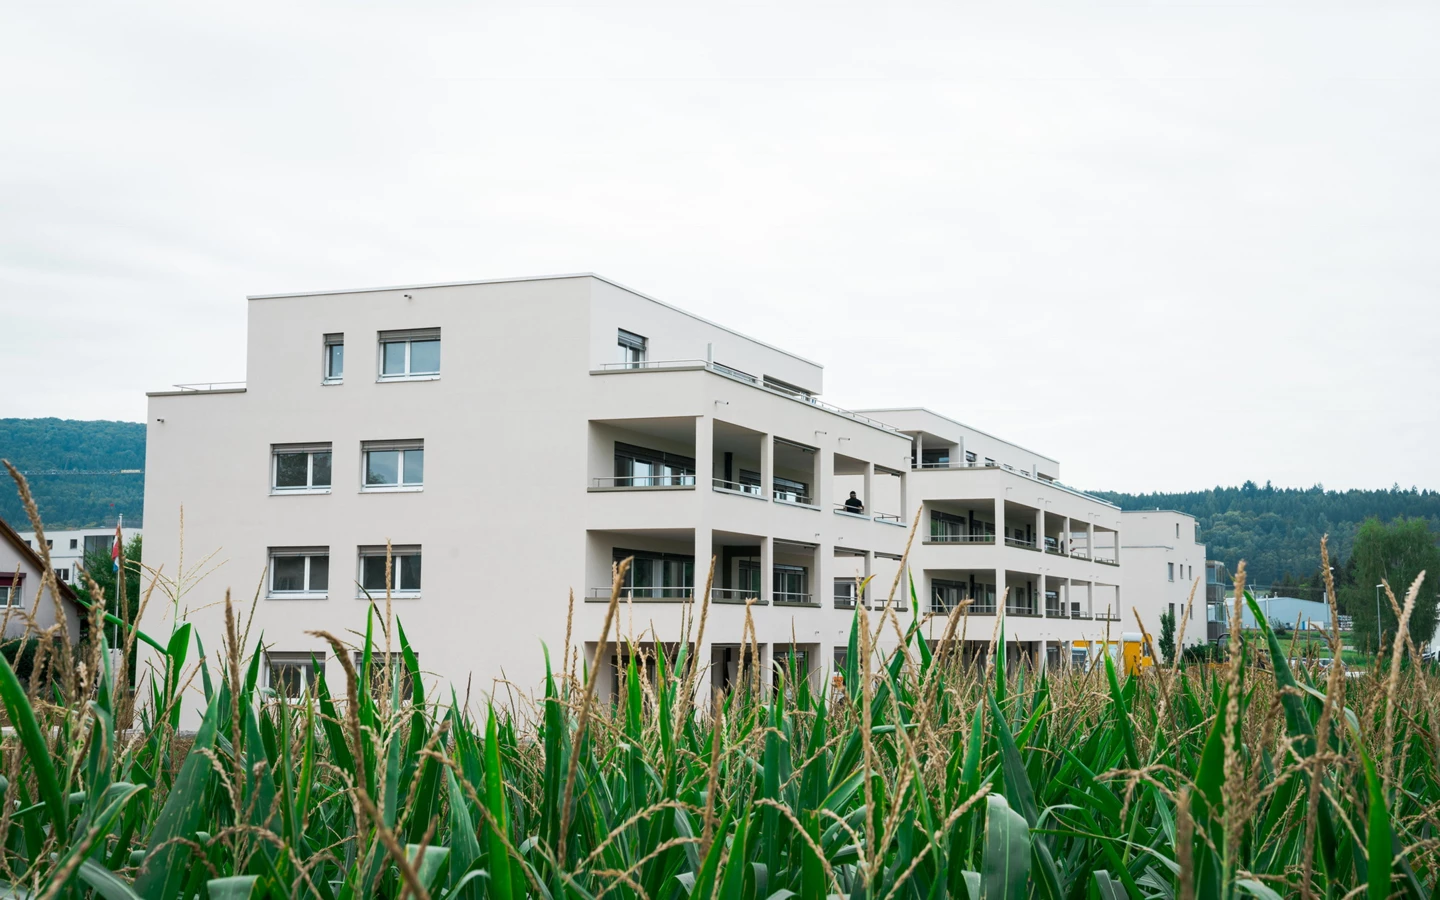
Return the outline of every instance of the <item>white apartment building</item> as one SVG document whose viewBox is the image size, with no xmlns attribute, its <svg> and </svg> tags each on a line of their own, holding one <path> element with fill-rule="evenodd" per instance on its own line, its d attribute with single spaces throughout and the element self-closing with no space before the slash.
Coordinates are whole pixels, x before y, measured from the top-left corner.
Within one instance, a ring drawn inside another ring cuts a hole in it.
<svg viewBox="0 0 1440 900">
<path fill-rule="evenodd" d="M 308 660 L 330 652 L 311 632 L 323 629 L 350 639 L 363 632 L 368 597 L 383 605 L 385 542 L 395 557 L 392 604 L 426 671 L 457 689 L 490 692 L 503 680 L 521 692 L 539 689 L 544 671 L 543 643 L 560 669 L 570 594 L 574 594 L 573 644 L 592 656 L 608 603 L 613 563 L 632 556 L 617 628 L 634 646 L 673 653 L 687 617 L 694 624 L 712 556 L 716 568 L 704 644 L 695 651 L 716 690 L 735 682 L 750 663 L 742 634 L 750 597 L 760 676 L 789 661 L 817 677 L 844 655 L 860 577 L 875 576 L 862 602 L 882 602 L 898 579 L 902 621 L 972 599 L 967 638 L 988 643 L 998 599 L 1009 587 L 1012 648 L 1054 660 L 1067 659 L 1066 642 L 1102 636 L 1121 601 L 1120 514 L 1114 506 L 1058 484 L 1057 463 L 924 410 L 847 411 L 822 402 L 822 366 L 591 274 L 250 297 L 246 384 L 183 386 L 149 395 L 145 562 L 177 571 L 182 505 L 189 560 L 214 549 L 223 565 L 180 609 L 207 636 L 221 633 L 218 593 L 226 586 L 248 599 L 265 572 L 254 620 L 268 650 L 270 683 L 286 690 L 305 683 Z M 922 516 L 909 567 L 924 608 L 912 612 L 900 560 L 916 510 Z M 145 625 L 163 634 L 176 611 L 152 601 Z M 607 691 L 617 657 L 601 668 Z"/>
<path fill-rule="evenodd" d="M 112 524 L 109 528 L 102 527 L 61 531 L 45 531 L 51 563 L 59 580 L 73 586 L 81 582 L 81 572 L 86 556 L 97 553 L 107 558 L 111 555 L 116 528 Z M 121 526 L 122 540 L 127 545 L 142 530 Z M 20 532 L 20 536 L 28 546 L 38 549 L 35 543 L 36 537 L 34 532 Z"/>
<path fill-rule="evenodd" d="M 1127 573 L 1135 583 L 1144 584 L 1154 597 L 1146 598 L 1162 612 L 1170 611 L 1175 615 L 1177 636 L 1194 585 L 1195 597 L 1183 640 L 1186 647 L 1208 641 L 1206 621 L 1207 588 L 1206 547 L 1198 540 L 1198 523 L 1195 517 L 1177 510 L 1126 510 L 1122 517 Z"/>
</svg>

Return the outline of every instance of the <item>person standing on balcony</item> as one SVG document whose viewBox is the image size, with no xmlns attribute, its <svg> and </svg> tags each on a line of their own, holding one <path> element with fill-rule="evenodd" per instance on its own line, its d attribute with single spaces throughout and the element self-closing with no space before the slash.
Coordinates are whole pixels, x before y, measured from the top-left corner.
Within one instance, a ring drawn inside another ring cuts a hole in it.
<svg viewBox="0 0 1440 900">
<path fill-rule="evenodd" d="M 844 504 L 846 512 L 856 514 L 862 514 L 864 510 L 864 504 L 857 496 L 856 491 L 851 491 L 849 497 Z"/>
</svg>

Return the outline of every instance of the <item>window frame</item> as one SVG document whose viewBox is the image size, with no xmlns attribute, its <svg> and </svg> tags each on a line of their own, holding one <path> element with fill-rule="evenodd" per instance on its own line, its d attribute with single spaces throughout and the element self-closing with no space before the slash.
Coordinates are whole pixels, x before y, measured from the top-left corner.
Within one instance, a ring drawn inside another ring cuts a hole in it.
<svg viewBox="0 0 1440 900">
<path fill-rule="evenodd" d="M 389 551 L 392 561 L 392 582 L 390 594 L 391 599 L 417 599 L 421 597 L 423 588 L 423 554 L 421 545 L 392 545 Z M 370 545 L 357 548 L 356 599 L 365 600 L 386 596 L 383 583 L 377 588 L 365 588 L 365 563 L 367 559 L 379 558 L 383 564 L 386 554 L 386 548 L 382 545 Z M 401 578 L 402 558 L 415 558 L 421 560 L 420 584 L 413 588 L 402 588 L 399 583 Z"/>
<path fill-rule="evenodd" d="M 270 547 L 267 554 L 268 568 L 266 590 L 266 599 L 283 601 L 290 600 L 319 600 L 328 599 L 330 574 L 330 547 L 313 547 Z M 298 590 L 280 590 L 275 587 L 276 560 L 299 558 L 304 559 L 303 588 Z M 320 557 L 326 558 L 326 587 L 318 591 L 312 584 L 313 570 L 312 560 Z"/>
<path fill-rule="evenodd" d="M 328 333 L 324 335 L 322 347 L 322 384 L 330 385 L 343 383 L 344 375 L 344 350 L 345 344 L 344 333 Z M 332 351 L 336 346 L 340 349 L 340 371 L 337 375 L 334 370 Z"/>
<path fill-rule="evenodd" d="M 1175 562 L 1167 562 L 1168 572 L 1168 581 L 1173 583 L 1175 580 Z"/>
<path fill-rule="evenodd" d="M 332 492 L 334 480 L 334 460 L 333 445 L 328 442 L 310 444 L 272 444 L 270 452 L 271 461 L 270 472 L 270 492 L 271 496 L 317 494 L 328 494 Z M 303 453 L 306 457 L 306 485 L 294 487 L 278 485 L 279 455 L 297 455 Z M 330 483 L 322 486 L 315 485 L 315 457 L 318 453 L 330 456 Z"/>
<path fill-rule="evenodd" d="M 23 581 L 18 583 L 9 583 L 0 585 L 0 608 L 19 607 L 23 606 Z"/>
<path fill-rule="evenodd" d="M 437 328 L 425 328 L 385 331 L 377 332 L 376 382 L 417 381 L 425 381 L 438 380 L 441 376 L 442 364 L 437 358 L 436 369 L 432 372 L 414 372 L 413 367 L 413 343 L 433 342 L 439 345 L 442 341 L 441 330 Z M 390 374 L 385 373 L 385 347 L 390 344 L 405 344 L 404 369 L 402 373 Z"/>
<path fill-rule="evenodd" d="M 315 685 L 317 676 L 323 678 L 326 664 L 326 653 L 322 650 L 309 653 L 301 652 L 265 652 L 265 686 L 273 692 L 277 700 L 294 705 L 306 702 L 309 698 Z M 301 691 L 299 696 L 285 696 L 277 689 L 275 681 L 275 668 L 280 667 L 293 667 L 298 669 L 302 677 Z"/>
<path fill-rule="evenodd" d="M 620 364 L 625 368 L 641 368 L 648 359 L 648 337 L 623 329 L 617 329 L 617 346 L 620 351 Z"/>
<path fill-rule="evenodd" d="M 361 442 L 360 477 L 360 491 L 365 493 L 421 492 L 424 488 L 424 456 L 425 448 L 423 439 L 407 440 L 367 441 Z M 394 452 L 400 454 L 397 461 L 397 482 L 393 484 L 385 483 L 372 485 L 369 481 L 369 455 L 376 452 L 381 453 Z M 421 480 L 417 482 L 406 482 L 406 461 L 405 454 L 418 451 L 421 455 Z"/>
</svg>

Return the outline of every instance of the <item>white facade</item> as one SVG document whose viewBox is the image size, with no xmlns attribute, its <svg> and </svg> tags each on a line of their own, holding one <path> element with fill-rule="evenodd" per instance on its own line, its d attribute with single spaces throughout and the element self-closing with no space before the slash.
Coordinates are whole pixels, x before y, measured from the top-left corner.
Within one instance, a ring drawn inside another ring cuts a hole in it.
<svg viewBox="0 0 1440 900">
<path fill-rule="evenodd" d="M 78 585 L 81 579 L 80 572 L 87 552 L 100 552 L 109 557 L 113 544 L 115 529 L 113 525 L 108 527 L 46 532 L 51 563 L 59 579 L 70 585 Z M 137 535 L 141 534 L 141 529 L 122 526 L 122 540 L 127 545 Z M 35 532 L 20 532 L 20 536 L 29 547 L 35 548 Z"/>
<path fill-rule="evenodd" d="M 1198 524 L 1196 518 L 1177 510 L 1127 510 L 1122 517 L 1127 576 L 1130 590 L 1139 594 L 1142 601 L 1160 612 L 1171 611 L 1175 616 L 1177 636 L 1193 588 L 1195 598 L 1183 638 L 1186 647 L 1208 641 L 1206 629 L 1206 547 L 1198 541 Z M 1158 638 L 1158 611 L 1155 634 Z"/>
<path fill-rule="evenodd" d="M 220 634 L 219 590 L 249 598 L 264 571 L 254 623 L 278 664 L 328 653 L 317 629 L 351 639 L 365 624 L 365 584 L 382 585 L 385 542 L 397 557 L 392 604 L 425 669 L 457 687 L 489 692 L 502 678 L 522 691 L 539 689 L 544 669 L 543 643 L 560 669 L 569 595 L 576 596 L 572 644 L 593 652 L 609 598 L 612 562 L 635 555 L 618 629 L 640 647 L 673 646 L 697 612 L 711 556 L 717 567 L 701 659 L 716 689 L 738 677 L 747 596 L 759 597 L 752 610 L 761 674 L 795 645 L 810 673 L 827 671 L 847 643 L 856 576 L 875 575 L 867 600 L 884 600 L 896 580 L 912 515 L 924 510 L 910 565 L 926 614 L 934 581 L 956 573 L 991 572 L 998 590 L 1034 582 L 1037 616 L 1012 620 L 1012 640 L 1061 642 L 1096 635 L 1095 618 L 1046 617 L 1047 590 L 1083 602 L 1086 615 L 1119 602 L 1118 509 L 1055 483 L 1057 463 L 920 409 L 849 413 L 821 402 L 822 367 L 593 275 L 250 297 L 247 384 L 151 393 L 148 425 L 145 563 L 177 572 L 181 505 L 189 560 L 215 549 L 223 566 L 180 604 L 205 635 Z M 1001 534 L 1020 533 L 1017 544 L 929 542 L 931 510 L 975 510 Z M 938 470 L 936 453 L 946 442 L 980 454 L 981 467 Z M 173 609 L 152 601 L 145 626 L 165 634 Z M 1064 539 L 1064 556 L 1024 546 L 1025 537 Z M 993 614 L 971 618 L 988 640 Z M 908 593 L 902 576 L 896 596 L 910 619 Z M 853 490 L 861 509 L 844 506 Z"/>
</svg>

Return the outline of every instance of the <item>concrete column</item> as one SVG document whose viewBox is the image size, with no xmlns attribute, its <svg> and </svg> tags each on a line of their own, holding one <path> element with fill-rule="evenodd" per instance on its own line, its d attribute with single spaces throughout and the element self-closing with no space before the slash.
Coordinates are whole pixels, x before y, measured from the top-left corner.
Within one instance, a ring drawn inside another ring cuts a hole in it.
<svg viewBox="0 0 1440 900">
<path fill-rule="evenodd" d="M 957 455 L 956 459 L 952 460 L 952 465 L 964 466 L 966 460 L 965 451 L 965 440 L 963 434 L 958 438 Z"/>
<path fill-rule="evenodd" d="M 768 501 L 773 499 L 773 487 L 774 467 L 773 463 L 774 451 L 774 434 L 763 434 L 760 458 L 761 496 Z"/>
<path fill-rule="evenodd" d="M 1120 561 L 1121 540 L 1121 536 L 1118 528 L 1113 532 L 1114 538 L 1114 560 L 1118 565 Z"/>
<path fill-rule="evenodd" d="M 829 512 L 834 494 L 834 450 L 823 446 L 816 451 L 814 469 L 815 474 L 811 502 Z M 818 443 L 833 444 L 833 440 L 827 435 L 815 435 Z"/>
<path fill-rule="evenodd" d="M 1043 554 L 1045 547 L 1045 513 L 1043 507 L 1044 501 L 1039 499 L 1038 503 L 1036 517 L 1036 535 L 1037 547 Z"/>
<path fill-rule="evenodd" d="M 1087 524 L 1087 544 L 1086 548 L 1090 559 L 1093 561 L 1096 557 L 1095 538 L 1095 527 L 1092 521 Z"/>
<path fill-rule="evenodd" d="M 1125 621 L 1125 617 L 1121 610 L 1120 586 L 1118 584 L 1114 586 L 1114 614 L 1121 617 L 1120 621 L 1123 629 L 1123 625 Z"/>
<path fill-rule="evenodd" d="M 1048 667 L 1048 640 L 1042 639 L 1037 642 L 1037 659 L 1036 663 L 1037 671 L 1043 670 Z"/>
<path fill-rule="evenodd" d="M 1004 496 L 1002 495 L 995 499 L 994 515 L 996 536 L 995 538 L 997 547 L 1004 548 L 1005 524 Z"/>
<path fill-rule="evenodd" d="M 996 570 L 995 596 L 996 608 L 996 615 L 1000 613 L 1001 609 L 1008 605 L 1005 597 L 1006 585 L 1006 572 L 1003 567 Z"/>
<path fill-rule="evenodd" d="M 866 461 L 863 476 L 862 501 L 864 505 L 864 510 L 867 516 L 872 516 L 877 512 L 873 509 L 872 502 L 872 484 L 874 477 L 874 462 Z"/>
<path fill-rule="evenodd" d="M 1062 608 L 1066 617 L 1070 616 L 1071 610 L 1071 599 L 1072 579 L 1068 577 L 1064 579 L 1062 599 Z"/>
<path fill-rule="evenodd" d="M 915 459 L 913 465 L 914 468 L 919 468 L 923 463 L 923 434 L 917 433 L 913 439 Z"/>
<path fill-rule="evenodd" d="M 1093 615 L 1096 610 L 1094 602 L 1094 592 L 1095 584 L 1093 580 L 1087 583 L 1086 599 L 1087 607 L 1087 611 L 1093 619 Z"/>
<path fill-rule="evenodd" d="M 767 606 L 771 605 L 773 592 L 774 539 L 770 536 L 762 536 L 760 550 L 760 566 L 761 570 L 760 587 L 760 604 Z"/>
<path fill-rule="evenodd" d="M 695 426 L 695 454 L 697 487 L 695 493 L 694 573 L 695 583 L 693 596 L 697 603 L 702 600 L 713 550 L 713 538 L 710 520 L 710 500 L 713 495 L 710 487 L 714 467 L 713 418 L 709 416 L 697 416 Z M 716 585 L 723 583 L 717 578 Z"/>
<path fill-rule="evenodd" d="M 900 502 L 900 508 L 897 512 L 900 516 L 903 523 L 908 526 L 910 523 L 910 512 L 908 504 L 908 481 L 910 476 L 908 472 L 902 472 L 899 476 L 900 482 L 899 490 Z"/>
</svg>

